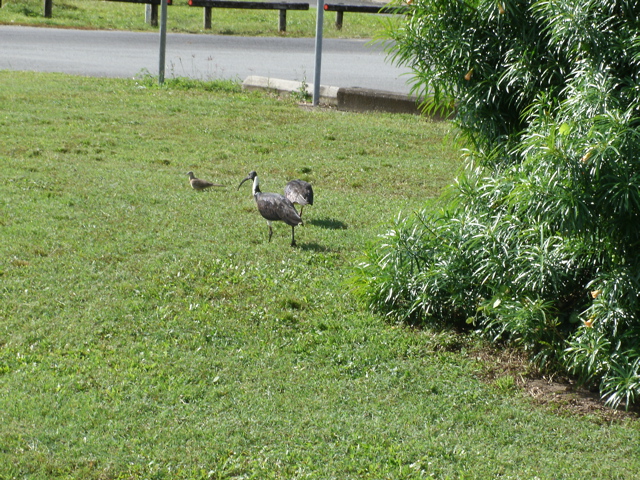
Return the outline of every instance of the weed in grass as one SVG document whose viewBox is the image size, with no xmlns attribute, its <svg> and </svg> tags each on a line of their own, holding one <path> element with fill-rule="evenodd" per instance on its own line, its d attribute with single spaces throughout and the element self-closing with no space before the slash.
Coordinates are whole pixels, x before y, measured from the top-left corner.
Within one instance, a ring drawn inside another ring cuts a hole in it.
<svg viewBox="0 0 640 480">
<path fill-rule="evenodd" d="M 309 86 L 306 80 L 305 76 L 300 83 L 300 87 L 292 92 L 291 91 L 291 96 L 295 101 L 305 103 L 309 103 L 312 99 L 312 95 L 308 92 Z"/>
<path fill-rule="evenodd" d="M 500 377 L 495 380 L 494 384 L 497 389 L 502 393 L 506 394 L 514 392 L 516 389 L 516 385 L 515 378 L 511 375 L 506 375 Z"/>
</svg>

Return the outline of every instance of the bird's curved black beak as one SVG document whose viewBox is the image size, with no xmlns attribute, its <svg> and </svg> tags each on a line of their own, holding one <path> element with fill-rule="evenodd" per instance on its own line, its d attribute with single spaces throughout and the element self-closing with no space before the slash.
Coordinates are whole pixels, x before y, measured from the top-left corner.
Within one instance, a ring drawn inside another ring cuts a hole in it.
<svg viewBox="0 0 640 480">
<path fill-rule="evenodd" d="M 239 190 L 240 187 L 245 181 L 250 180 L 251 180 L 251 176 L 248 176 L 242 180 L 237 189 Z"/>
</svg>

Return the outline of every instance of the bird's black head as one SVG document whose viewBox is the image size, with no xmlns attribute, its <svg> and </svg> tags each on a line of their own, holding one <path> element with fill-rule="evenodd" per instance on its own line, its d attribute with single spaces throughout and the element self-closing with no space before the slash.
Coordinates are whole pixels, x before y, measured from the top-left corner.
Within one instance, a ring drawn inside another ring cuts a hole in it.
<svg viewBox="0 0 640 480">
<path fill-rule="evenodd" d="M 246 178 L 243 179 L 239 185 L 238 188 L 239 189 L 242 184 L 246 181 L 248 180 L 252 180 L 253 181 L 257 176 L 257 175 L 256 171 L 251 171 Z"/>
</svg>

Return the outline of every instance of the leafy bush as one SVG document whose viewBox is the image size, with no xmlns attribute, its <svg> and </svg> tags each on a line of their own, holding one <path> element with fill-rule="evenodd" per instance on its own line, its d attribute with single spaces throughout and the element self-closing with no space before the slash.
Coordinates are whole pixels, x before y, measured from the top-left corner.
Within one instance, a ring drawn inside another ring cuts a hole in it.
<svg viewBox="0 0 640 480">
<path fill-rule="evenodd" d="M 605 0 L 575 1 L 416 0 L 405 23 L 388 31 L 396 43 L 391 52 L 395 61 L 413 68 L 416 93 L 432 94 L 426 110 L 456 102 L 456 122 L 468 144 L 468 166 L 445 197 L 412 218 L 399 219 L 380 244 L 369 251 L 357 274 L 360 292 L 372 307 L 385 311 L 396 320 L 451 325 L 472 324 L 492 339 L 520 344 L 540 366 L 563 367 L 589 385 L 597 385 L 610 406 L 629 405 L 640 400 L 640 132 L 639 104 L 640 92 L 640 2 Z"/>
</svg>

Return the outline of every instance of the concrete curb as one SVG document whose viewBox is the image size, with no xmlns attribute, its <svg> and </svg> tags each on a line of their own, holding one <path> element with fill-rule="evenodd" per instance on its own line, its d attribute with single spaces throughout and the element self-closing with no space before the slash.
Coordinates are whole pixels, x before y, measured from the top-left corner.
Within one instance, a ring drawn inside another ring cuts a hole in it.
<svg viewBox="0 0 640 480">
<path fill-rule="evenodd" d="M 302 92 L 304 86 L 303 82 L 285 80 L 259 76 L 249 76 L 243 81 L 242 88 L 249 91 L 258 90 L 264 90 L 281 95 L 287 95 L 296 92 Z M 320 103 L 328 106 L 337 107 L 338 87 L 334 87 L 321 85 L 320 90 Z M 306 91 L 309 95 L 313 95 L 313 84 L 306 84 Z"/>
<path fill-rule="evenodd" d="M 355 87 L 356 88 L 339 88 L 337 93 L 338 97 L 338 108 L 342 110 L 346 110 L 362 112 L 367 111 L 377 111 L 395 113 L 417 114 L 421 113 L 418 107 L 419 102 L 417 97 L 385 91 Z"/>
<path fill-rule="evenodd" d="M 346 88 L 321 85 L 319 103 L 323 105 L 334 107 L 340 110 L 361 112 L 370 111 L 375 111 L 395 113 L 420 114 L 417 97 L 379 90 L 359 88 Z M 242 88 L 249 91 L 256 90 L 265 90 L 281 95 L 290 94 L 297 91 L 302 92 L 305 86 L 302 82 L 292 81 L 259 76 L 249 76 L 243 81 Z M 311 96 L 313 93 L 313 84 L 306 84 L 306 92 Z"/>
</svg>

